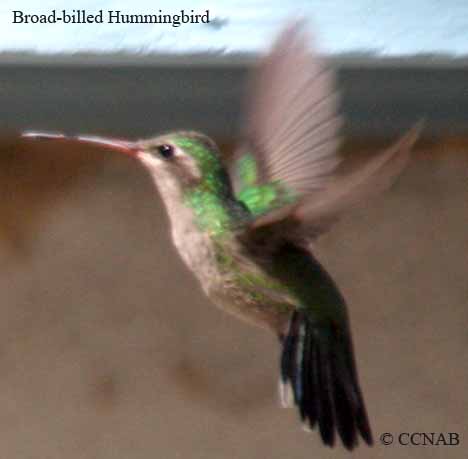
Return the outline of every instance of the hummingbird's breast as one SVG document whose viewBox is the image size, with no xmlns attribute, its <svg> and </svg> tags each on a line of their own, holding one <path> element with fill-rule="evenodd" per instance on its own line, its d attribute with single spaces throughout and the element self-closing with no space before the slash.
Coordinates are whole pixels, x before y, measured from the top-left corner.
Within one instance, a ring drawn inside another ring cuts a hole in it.
<svg viewBox="0 0 468 459">
<path fill-rule="evenodd" d="M 233 231 L 226 231 L 219 235 L 201 229 L 193 208 L 187 206 L 177 187 L 169 180 L 156 182 L 164 198 L 163 200 L 170 220 L 172 240 L 186 266 L 192 271 L 199 281 L 204 292 L 215 305 L 243 320 L 279 333 L 283 332 L 296 302 L 288 290 L 279 282 L 270 276 L 261 268 L 262 264 L 248 252 Z"/>
<path fill-rule="evenodd" d="M 234 234 L 227 234 L 221 239 L 214 238 L 207 233 L 200 230 L 193 219 L 184 214 L 181 209 L 178 220 L 172 220 L 172 236 L 173 242 L 186 266 L 192 271 L 199 281 L 204 292 L 215 305 L 245 321 L 263 328 L 271 329 L 277 333 L 283 332 L 296 302 L 292 295 L 281 283 L 264 272 L 259 263 L 253 258 L 246 254 L 241 242 L 237 240 Z"/>
</svg>

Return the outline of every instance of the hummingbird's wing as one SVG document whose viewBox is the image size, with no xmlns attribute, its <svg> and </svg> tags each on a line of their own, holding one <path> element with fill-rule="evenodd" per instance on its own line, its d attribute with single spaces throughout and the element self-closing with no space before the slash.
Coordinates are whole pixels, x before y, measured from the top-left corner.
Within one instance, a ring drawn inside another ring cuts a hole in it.
<svg viewBox="0 0 468 459">
<path fill-rule="evenodd" d="M 247 110 L 241 143 L 236 150 L 230 171 L 237 198 L 245 204 L 255 218 L 253 226 L 258 227 L 292 216 L 300 226 L 300 231 L 312 235 L 324 230 L 343 209 L 369 195 L 373 195 L 389 186 L 407 163 L 411 147 L 416 139 L 419 128 L 414 128 L 391 148 L 376 156 L 363 167 L 350 175 L 338 176 L 337 167 L 340 162 L 338 151 L 340 142 L 339 133 L 341 121 L 338 112 L 338 99 L 333 73 L 316 53 L 310 49 L 308 36 L 303 23 L 293 23 L 281 33 L 270 53 L 262 60 L 253 76 L 247 100 Z"/>
</svg>

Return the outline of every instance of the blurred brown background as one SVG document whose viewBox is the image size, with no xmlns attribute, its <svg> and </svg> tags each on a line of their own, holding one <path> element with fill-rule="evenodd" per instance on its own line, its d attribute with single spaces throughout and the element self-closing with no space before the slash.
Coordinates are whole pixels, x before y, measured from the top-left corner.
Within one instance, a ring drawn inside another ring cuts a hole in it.
<svg viewBox="0 0 468 459">
<path fill-rule="evenodd" d="M 4 135 L 0 150 L 0 304 L 2 317 L 0 339 L 0 456 L 10 459 L 41 458 L 249 458 L 320 458 L 349 456 L 340 448 L 331 451 L 322 446 L 317 435 L 302 432 L 295 411 L 278 408 L 277 389 L 279 347 L 275 337 L 239 322 L 210 305 L 178 257 L 168 238 L 168 221 L 146 173 L 131 160 L 94 151 L 57 151 L 42 144 L 33 146 Z M 360 447 L 353 455 L 364 458 L 463 458 L 468 440 L 467 352 L 468 296 L 468 137 L 439 133 L 420 142 L 411 164 L 391 192 L 350 212 L 319 244 L 319 256 L 338 282 L 349 303 L 360 376 L 376 441 L 374 449 Z M 383 432 L 458 432 L 462 443 L 458 446 L 381 446 L 378 439 Z M 343 149 L 350 156 L 378 150 L 385 142 L 361 135 L 348 140 Z M 31 119 L 17 123 L 23 127 L 51 127 L 55 115 L 37 115 L 39 126 Z M 91 131 L 85 118 L 76 130 Z M 107 120 L 95 130 L 105 131 Z M 27 112 L 29 104 L 17 104 Z"/>
</svg>

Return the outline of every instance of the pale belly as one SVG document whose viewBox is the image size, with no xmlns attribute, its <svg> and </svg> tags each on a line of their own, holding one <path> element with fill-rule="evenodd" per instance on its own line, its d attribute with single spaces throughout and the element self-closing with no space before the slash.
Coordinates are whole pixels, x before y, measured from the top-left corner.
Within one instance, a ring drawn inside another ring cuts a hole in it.
<svg viewBox="0 0 468 459">
<path fill-rule="evenodd" d="M 270 329 L 276 333 L 282 333 L 287 325 L 295 301 L 285 294 L 258 285 L 250 279 L 262 279 L 266 284 L 275 282 L 250 258 L 239 260 L 241 250 L 234 249 L 236 256 L 227 264 L 220 260 L 219 250 L 209 236 L 191 225 L 183 227 L 173 228 L 172 235 L 173 241 L 187 267 L 192 271 L 199 281 L 205 293 L 215 305 L 243 320 L 260 327 Z M 230 252 L 234 251 L 231 245 Z M 232 240 L 230 244 L 236 244 Z"/>
</svg>

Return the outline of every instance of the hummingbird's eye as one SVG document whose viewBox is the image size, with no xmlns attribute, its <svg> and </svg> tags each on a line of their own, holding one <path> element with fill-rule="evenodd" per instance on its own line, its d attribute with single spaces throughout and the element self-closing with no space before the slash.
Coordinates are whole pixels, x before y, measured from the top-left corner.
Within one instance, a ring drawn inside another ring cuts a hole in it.
<svg viewBox="0 0 468 459">
<path fill-rule="evenodd" d="M 164 158 L 165 159 L 170 159 L 174 154 L 174 147 L 171 147 L 173 146 L 166 144 L 162 144 L 164 145 L 159 145 L 156 149 L 160 156 Z"/>
</svg>

